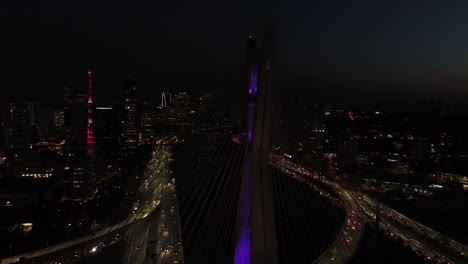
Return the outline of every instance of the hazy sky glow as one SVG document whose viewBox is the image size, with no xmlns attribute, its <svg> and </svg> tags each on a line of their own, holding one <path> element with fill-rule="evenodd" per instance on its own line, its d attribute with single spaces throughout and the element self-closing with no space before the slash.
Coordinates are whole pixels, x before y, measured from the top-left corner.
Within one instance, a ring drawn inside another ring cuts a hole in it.
<svg viewBox="0 0 468 264">
<path fill-rule="evenodd" d="M 417 97 L 425 95 L 451 97 L 468 96 L 468 1 L 365 1 L 283 1 L 279 3 L 263 0 L 254 2 L 250 1 L 156 1 L 146 4 L 141 3 L 125 4 L 119 2 L 98 6 L 94 3 L 88 8 L 84 2 L 79 6 L 72 6 L 65 2 L 43 5 L 36 3 L 29 5 L 0 7 L 0 21 L 2 25 L 2 42 L 1 77 L 11 94 L 38 93 L 28 91 L 34 86 L 50 93 L 59 91 L 64 80 L 79 83 L 85 81 L 87 69 L 91 67 L 96 73 L 96 82 L 109 91 L 132 73 L 142 80 L 153 80 L 155 84 L 187 87 L 191 85 L 234 88 L 237 84 L 244 59 L 245 41 L 250 34 L 258 38 L 266 21 L 272 18 L 278 23 L 278 76 L 284 86 L 305 87 L 328 87 L 333 91 L 353 94 L 352 87 L 366 94 L 389 94 L 394 91 Z"/>
</svg>

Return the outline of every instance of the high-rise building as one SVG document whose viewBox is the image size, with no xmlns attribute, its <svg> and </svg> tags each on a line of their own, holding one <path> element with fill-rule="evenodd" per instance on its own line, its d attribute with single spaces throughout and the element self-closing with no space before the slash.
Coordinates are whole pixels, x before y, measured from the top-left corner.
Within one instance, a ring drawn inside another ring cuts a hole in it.
<svg viewBox="0 0 468 264">
<path fill-rule="evenodd" d="M 31 101 L 24 99 L 20 99 L 16 100 L 8 100 L 2 103 L 1 108 L 1 147 L 5 150 L 13 150 L 16 152 L 23 152 L 29 149 L 32 136 L 32 129 L 34 122 L 34 110 L 33 104 Z"/>
<path fill-rule="evenodd" d="M 340 166 L 344 169 L 353 169 L 357 166 L 358 146 L 358 140 L 356 139 L 350 139 L 346 141 L 345 141 L 343 145 L 338 148 L 338 162 Z"/>
<path fill-rule="evenodd" d="M 91 157 L 94 153 L 94 145 L 93 126 L 94 128 L 93 119 L 93 85 L 94 87 L 93 78 L 93 73 L 90 71 L 88 71 L 88 82 L 87 87 L 88 85 L 87 98 L 87 115 L 86 136 L 86 142 L 87 154 Z"/>
<path fill-rule="evenodd" d="M 115 107 L 111 106 L 99 106 L 95 108 L 93 113 L 94 115 L 94 141 L 96 145 L 97 151 L 101 153 L 106 153 L 113 152 L 117 151 L 116 147 L 119 146 L 119 120 L 120 119 L 116 118 L 117 114 Z"/>
<path fill-rule="evenodd" d="M 45 140 L 49 137 L 54 135 L 56 131 L 55 122 L 54 123 L 55 114 L 55 110 L 50 103 L 46 101 L 41 100 L 35 102 L 34 107 L 34 125 L 37 130 L 38 136 L 40 140 Z"/>
<path fill-rule="evenodd" d="M 65 200 L 82 203 L 94 198 L 96 191 L 96 182 L 94 168 L 94 154 L 93 121 L 92 117 L 93 111 L 93 99 L 92 95 L 93 83 L 93 77 L 92 72 L 88 72 L 87 77 L 87 92 L 80 93 L 76 93 L 66 86 L 64 92 L 64 111 L 65 121 L 64 128 L 65 132 L 64 163 L 63 171 L 64 177 L 64 195 L 63 200 Z"/>
<path fill-rule="evenodd" d="M 140 144 L 151 143 L 154 138 L 155 140 L 155 128 L 157 124 L 158 126 L 159 121 L 159 117 L 158 112 L 164 109 L 159 108 L 152 104 L 148 103 L 142 103 L 140 111 L 140 132 L 141 130 Z"/>
<path fill-rule="evenodd" d="M 54 123 L 55 131 L 58 133 L 56 134 L 61 134 L 63 131 L 65 123 L 65 114 L 63 110 L 61 111 L 55 111 L 54 114 Z"/>
<path fill-rule="evenodd" d="M 36 143 L 41 140 L 44 140 L 55 134 L 54 115 L 54 110 L 52 106 L 49 102 L 42 100 L 33 100 L 23 98 L 19 99 L 7 99 L 0 103 L 0 149 L 7 150 L 13 150 L 19 153 L 24 152 L 30 149 L 32 144 Z"/>
<path fill-rule="evenodd" d="M 199 112 L 203 112 L 206 111 L 210 104 L 213 99 L 213 96 L 210 94 L 204 94 L 198 98 L 198 110 Z"/>
<path fill-rule="evenodd" d="M 93 199 L 96 192 L 96 182 L 92 164 L 85 152 L 84 151 L 79 153 L 75 152 L 70 152 L 66 153 L 66 155 L 63 169 L 64 181 L 64 195 L 63 200 L 76 202 L 83 203 Z"/>
<path fill-rule="evenodd" d="M 10 141 L 9 134 L 10 136 L 9 120 L 10 112 L 10 108 L 9 104 L 1 102 L 0 107 L 0 150 L 7 150 L 9 149 L 11 144 Z"/>
<path fill-rule="evenodd" d="M 173 101 L 175 106 L 175 108 L 177 115 L 182 116 L 187 115 L 190 109 L 190 107 L 191 99 L 189 94 L 186 92 L 181 92 L 177 94 L 176 94 Z"/>
<path fill-rule="evenodd" d="M 126 151 L 132 151 L 136 149 L 138 145 L 139 139 L 139 120 L 137 98 L 137 83 L 135 78 L 130 79 L 132 80 L 127 81 L 124 92 L 124 96 L 122 104 L 123 108 L 123 119 L 122 117 L 123 127 L 122 137 L 123 143 L 123 149 Z"/>
<path fill-rule="evenodd" d="M 82 92 L 76 92 L 67 86 L 64 86 L 64 131 L 66 143 L 68 148 L 84 148 L 86 144 L 86 140 L 87 134 L 86 135 L 87 121 L 88 116 L 87 111 L 87 97 L 86 93 Z"/>
</svg>

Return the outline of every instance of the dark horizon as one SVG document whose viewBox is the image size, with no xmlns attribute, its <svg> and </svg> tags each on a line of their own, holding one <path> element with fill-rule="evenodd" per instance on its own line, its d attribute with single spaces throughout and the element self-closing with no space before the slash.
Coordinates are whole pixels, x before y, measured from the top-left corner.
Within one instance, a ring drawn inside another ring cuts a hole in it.
<svg viewBox="0 0 468 264">
<path fill-rule="evenodd" d="M 153 90 L 175 89 L 184 90 L 203 88 L 207 90 L 224 90 L 235 93 L 241 87 L 245 40 L 252 34 L 259 42 L 263 25 L 273 17 L 278 26 L 278 78 L 282 89 L 300 89 L 314 97 L 339 101 L 344 97 L 357 101 L 368 101 L 380 98 L 394 100 L 442 99 L 452 101 L 466 101 L 468 97 L 468 77 L 466 73 L 468 57 L 468 36 L 462 26 L 468 24 L 468 19 L 463 13 L 468 3 L 461 1 L 452 2 L 450 6 L 434 1 L 420 1 L 409 3 L 397 1 L 387 4 L 364 1 L 357 3 L 290 3 L 286 6 L 262 1 L 258 3 L 238 3 L 224 6 L 213 1 L 202 3 L 186 2 L 136 5 L 119 3 L 108 5 L 75 8 L 65 3 L 37 4 L 26 7 L 11 5 L 0 9 L 0 22 L 6 25 L 0 47 L 5 53 L 0 65 L 3 95 L 38 95 L 53 96 L 62 89 L 62 84 L 69 81 L 74 87 L 85 83 L 86 71 L 91 68 L 96 74 L 97 90 L 116 97 L 120 94 L 122 81 L 132 75 L 155 86 L 143 86 L 142 93 L 151 95 Z"/>
</svg>

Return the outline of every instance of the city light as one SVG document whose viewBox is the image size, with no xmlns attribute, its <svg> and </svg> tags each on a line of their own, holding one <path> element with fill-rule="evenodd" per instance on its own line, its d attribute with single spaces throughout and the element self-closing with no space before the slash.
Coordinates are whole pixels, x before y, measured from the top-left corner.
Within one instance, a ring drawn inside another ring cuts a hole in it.
<svg viewBox="0 0 468 264">
<path fill-rule="evenodd" d="M 88 71 L 88 95 L 87 93 L 88 101 L 87 99 L 88 106 L 88 110 L 87 127 L 86 131 L 87 139 L 87 154 L 89 155 L 93 155 L 94 151 L 94 147 L 93 128 L 93 110 L 92 112 L 93 104 L 93 75 L 91 71 Z"/>
<path fill-rule="evenodd" d="M 217 5 L 179 5 L 173 10 L 157 2 L 116 12 L 98 12 L 87 4 L 71 15 L 69 4 L 44 6 L 37 12 L 28 5 L 19 5 L 1 13 L 8 30 L 3 30 L 2 59 L 4 63 L 0 115 L 0 263 L 143 263 L 178 264 L 191 263 L 238 264 L 315 263 L 341 264 L 350 263 L 407 263 L 417 264 L 468 263 L 468 240 L 466 233 L 468 194 L 468 88 L 467 70 L 468 38 L 464 38 L 468 0 L 454 8 L 444 3 L 401 3 L 364 5 L 303 2 L 266 3 L 258 4 L 240 0 L 235 7 L 216 10 Z M 175 11 L 178 19 L 155 19 Z M 268 21 L 272 9 L 275 21 Z"/>
</svg>

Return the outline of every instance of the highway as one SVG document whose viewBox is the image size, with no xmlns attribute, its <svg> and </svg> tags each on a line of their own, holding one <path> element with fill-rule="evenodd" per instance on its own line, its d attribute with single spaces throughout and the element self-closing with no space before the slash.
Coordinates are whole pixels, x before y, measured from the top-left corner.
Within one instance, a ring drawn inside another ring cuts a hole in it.
<svg viewBox="0 0 468 264">
<path fill-rule="evenodd" d="M 164 184 L 161 198 L 160 219 L 158 229 L 158 245 L 156 250 L 159 254 L 156 261 L 157 264 L 183 264 L 184 262 L 181 230 L 180 225 L 178 206 L 176 188 L 174 178 L 169 183 Z"/>
<path fill-rule="evenodd" d="M 359 243 L 363 236 L 365 227 L 364 218 L 362 215 L 358 205 L 347 191 L 341 190 L 340 192 L 341 196 L 345 202 L 344 204 L 347 214 L 347 218 L 340 233 L 337 238 L 329 248 L 318 258 L 313 263 L 347 263 L 354 255 L 359 246 Z"/>
<path fill-rule="evenodd" d="M 313 262 L 319 264 L 330 263 L 346 263 L 355 253 L 359 245 L 359 243 L 364 233 L 364 218 L 358 204 L 350 193 L 342 188 L 338 185 L 325 179 L 286 159 L 281 156 L 272 154 L 270 157 L 270 162 L 272 166 L 293 177 L 297 180 L 308 185 L 310 187 L 318 190 L 320 194 L 330 199 L 334 199 L 333 195 L 329 194 L 324 190 L 317 187 L 310 181 L 317 181 L 334 189 L 341 200 L 346 213 L 346 219 L 341 228 L 334 241 L 325 252 Z"/>
<path fill-rule="evenodd" d="M 124 220 L 88 235 L 34 251 L 19 255 L 1 259 L 0 263 L 13 263 L 17 262 L 21 259 L 31 259 L 47 255 L 59 251 L 75 247 L 95 241 L 101 238 L 107 238 L 108 235 L 114 232 L 146 218 L 159 204 L 163 183 L 163 179 L 172 172 L 168 169 L 168 165 L 171 159 L 170 146 L 157 146 L 147 167 L 143 176 L 142 183 L 137 192 L 137 198 L 134 202 L 132 213 Z M 96 252 L 97 248 L 91 251 Z"/>
<path fill-rule="evenodd" d="M 125 220 L 85 236 L 28 253 L 2 259 L 0 263 L 16 263 L 23 257 L 28 260 L 64 250 L 69 250 L 70 254 L 56 259 L 63 263 L 71 263 L 89 254 L 96 254 L 103 248 L 120 240 L 124 236 L 117 233 L 129 226 L 129 231 L 125 231 L 127 241 L 132 241 L 129 252 L 124 256 L 124 263 L 138 263 L 143 253 L 142 246 L 146 241 L 145 230 L 139 225 L 132 225 L 143 221 L 159 205 L 161 205 L 160 223 L 158 229 L 157 263 L 184 263 L 183 252 L 179 221 L 176 190 L 170 167 L 171 155 L 169 146 L 160 145 L 156 148 L 145 172 L 134 202 L 131 214 Z M 346 212 L 346 218 L 339 233 L 334 241 L 330 246 L 314 263 L 346 263 L 355 253 L 364 232 L 365 221 L 375 222 L 376 201 L 353 187 L 334 181 L 328 180 L 278 155 L 271 155 L 271 165 L 297 180 L 320 192 L 320 194 L 331 199 L 338 198 L 313 184 L 313 180 L 334 189 Z M 386 230 L 386 234 L 394 238 L 399 237 L 418 254 L 437 263 L 468 263 L 468 247 L 454 240 L 444 236 L 432 229 L 412 219 L 389 207 L 382 205 L 380 228 Z M 435 244 L 436 240 L 443 241 L 443 246 Z"/>
<path fill-rule="evenodd" d="M 280 156 L 271 154 L 271 159 L 273 166 L 279 167 L 283 167 L 285 171 L 291 171 L 321 182 L 331 187 L 338 193 L 345 203 L 344 204 L 347 214 L 347 220 L 341 234 L 321 257 L 316 259 L 314 263 L 344 263 L 353 255 L 357 248 L 359 239 L 362 237 L 365 222 L 375 222 L 376 201 L 358 190 L 359 189 L 337 182 L 328 180 Z M 399 237 L 417 253 L 429 261 L 433 261 L 436 263 L 468 263 L 468 247 L 450 238 L 444 236 L 438 232 L 406 216 L 395 210 L 384 205 L 381 205 L 381 217 L 380 228 L 386 230 L 386 234 L 394 238 Z M 351 223 L 355 224 L 354 228 L 358 228 L 356 232 L 351 233 L 352 240 L 346 248 L 346 239 L 346 226 Z M 443 245 L 436 244 L 435 241 L 443 241 Z"/>
<path fill-rule="evenodd" d="M 427 260 L 433 260 L 438 263 L 453 263 L 468 262 L 468 252 L 466 246 L 447 237 L 445 237 L 436 231 L 406 216 L 395 210 L 384 205 L 381 205 L 381 219 L 380 228 L 387 230 L 386 234 L 394 237 L 398 236 L 418 254 L 422 256 Z M 376 201 L 364 194 L 353 190 L 353 196 L 358 197 L 359 204 L 363 210 L 367 213 L 372 221 L 375 216 L 375 205 Z M 444 245 L 437 245 L 434 242 L 439 240 L 444 241 Z M 447 248 L 444 251 L 443 247 Z"/>
<path fill-rule="evenodd" d="M 130 226 L 128 232 L 126 230 L 124 239 L 127 243 L 126 242 L 127 246 L 121 260 L 121 264 L 126 264 L 143 263 L 146 256 L 146 247 L 148 235 L 148 227 L 149 221 L 141 221 Z"/>
</svg>

